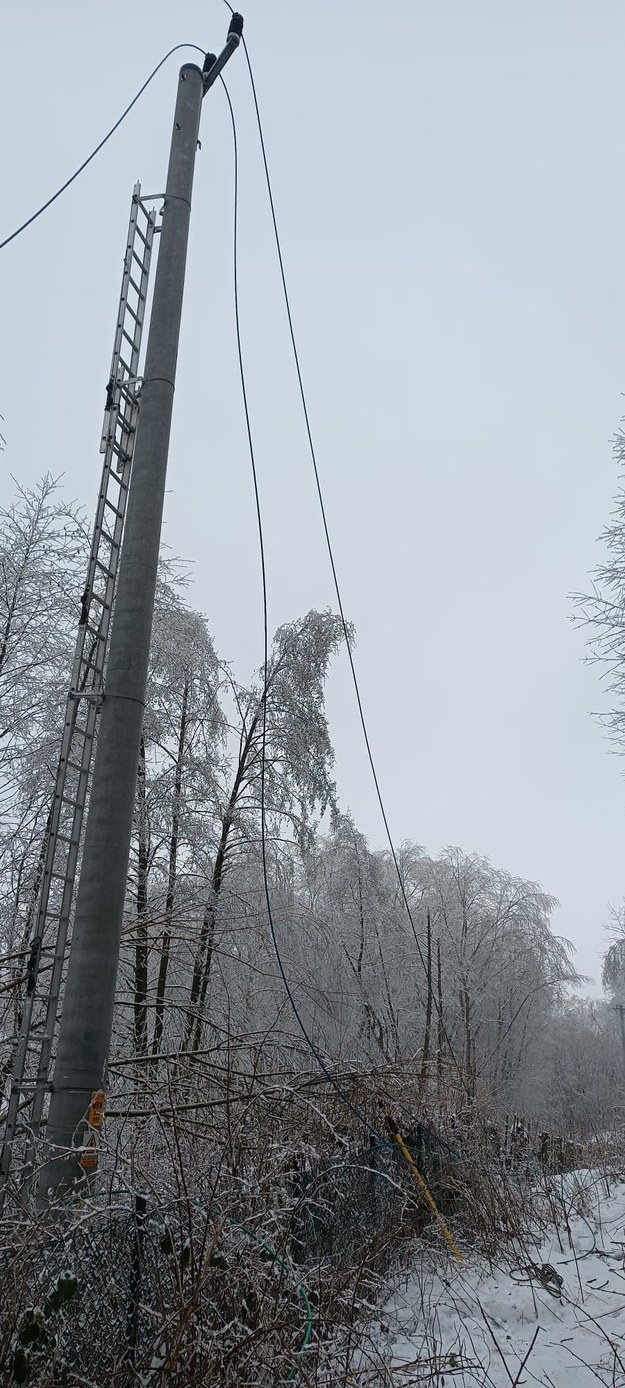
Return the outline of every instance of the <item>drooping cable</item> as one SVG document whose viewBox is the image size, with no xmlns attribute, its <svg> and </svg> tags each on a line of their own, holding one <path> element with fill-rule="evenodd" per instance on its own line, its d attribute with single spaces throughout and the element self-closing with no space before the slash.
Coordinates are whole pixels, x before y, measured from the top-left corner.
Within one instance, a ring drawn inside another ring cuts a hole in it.
<svg viewBox="0 0 625 1388">
<path fill-rule="evenodd" d="M 30 217 L 0 243 L 0 251 L 14 240 L 47 210 L 78 177 L 92 161 L 116 131 L 133 108 L 166 61 L 176 52 L 182 49 L 193 49 L 203 54 L 205 50 L 198 45 L 182 43 L 174 46 L 167 52 L 150 74 L 131 101 L 108 132 L 76 170 L 47 201 L 42 204 Z"/>
<path fill-rule="evenodd" d="M 268 681 L 269 649 L 268 601 L 264 535 L 256 459 L 249 406 L 240 325 L 238 267 L 238 142 L 235 116 L 230 96 L 224 78 L 220 77 L 229 107 L 233 137 L 234 166 L 233 225 L 233 283 L 237 356 L 254 493 L 259 543 L 263 616 L 263 676 L 260 786 L 261 830 L 261 853 L 264 895 L 272 943 L 282 983 L 292 1011 L 306 1045 L 325 1078 L 340 1100 L 356 1120 L 380 1146 L 406 1157 L 395 1136 L 390 1140 L 382 1134 L 350 1098 L 327 1065 L 309 1033 L 301 1014 L 287 975 L 277 935 L 272 907 L 267 856 L 267 835 L 265 786 L 267 751 L 266 722 L 266 694 Z M 443 1146 L 448 1147 L 428 1125 L 420 1121 L 422 1130 Z M 415 1165 L 411 1157 L 406 1164 L 410 1170 Z"/>
<path fill-rule="evenodd" d="M 373 781 L 391 857 L 398 881 L 401 897 L 409 922 L 421 965 L 427 977 L 428 971 L 405 886 L 382 794 L 369 736 L 347 620 L 345 614 L 325 505 L 294 327 L 293 318 L 266 150 L 262 121 L 252 66 L 246 42 L 243 36 L 243 45 L 250 80 L 281 280 L 285 307 L 308 445 L 339 613 L 344 635 L 361 728 Z M 432 992 L 432 999 L 451 1058 L 463 1086 L 468 1093 L 467 1080 L 457 1059 L 442 1016 L 438 998 Z M 229 0 L 223 0 L 228 9 L 233 12 Z"/>
<path fill-rule="evenodd" d="M 233 149 L 235 153 L 235 192 L 233 196 L 233 294 L 235 301 L 236 354 L 238 354 L 240 387 L 242 391 L 243 407 L 254 492 L 261 568 L 261 589 L 263 593 L 263 681 L 261 737 L 260 797 L 261 805 L 261 855 L 265 903 L 275 957 L 289 1004 L 307 1046 L 328 1082 L 350 1112 L 382 1146 L 393 1146 L 392 1142 L 387 1142 L 345 1092 L 329 1069 L 311 1036 L 293 994 L 283 960 L 271 904 L 271 891 L 267 858 L 267 806 L 265 802 L 265 771 L 267 767 L 267 688 L 269 668 L 269 633 L 267 587 L 267 566 L 265 562 L 265 544 L 253 434 L 251 430 L 250 408 L 243 362 L 243 346 L 240 331 L 239 296 L 239 148 L 235 117 L 228 88 L 221 78 L 231 114 Z"/>
<path fill-rule="evenodd" d="M 267 839 L 265 785 L 267 745 L 266 728 L 266 695 L 268 680 L 269 648 L 268 603 L 264 536 L 256 460 L 251 424 L 241 338 L 238 275 L 238 140 L 233 106 L 225 82 L 221 77 L 229 108 L 233 135 L 234 164 L 233 272 L 236 341 L 239 371 L 254 491 L 261 567 L 263 618 L 263 674 L 260 790 L 261 806 L 261 849 L 264 895 L 272 942 L 283 986 L 292 1011 L 307 1047 L 314 1058 L 320 1071 L 344 1106 L 379 1145 L 402 1156 L 408 1169 L 416 1170 L 412 1156 L 406 1159 L 396 1133 L 391 1141 L 382 1134 L 351 1099 L 328 1067 L 311 1037 L 300 1012 L 287 975 L 278 940 L 272 908 L 267 857 Z M 420 1119 L 420 1128 L 459 1161 L 466 1160 L 425 1123 Z M 448 1229 L 444 1236 L 451 1242 Z M 475 1161 L 468 1161 L 469 1165 L 476 1166 Z"/>
</svg>

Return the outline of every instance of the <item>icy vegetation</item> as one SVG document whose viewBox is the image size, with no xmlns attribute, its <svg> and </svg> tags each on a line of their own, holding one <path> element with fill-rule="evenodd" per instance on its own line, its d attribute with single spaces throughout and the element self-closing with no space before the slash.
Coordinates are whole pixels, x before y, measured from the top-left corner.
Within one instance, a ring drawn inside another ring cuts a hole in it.
<svg viewBox="0 0 625 1388">
<path fill-rule="evenodd" d="M 0 1362 L 8 1385 L 179 1385 L 369 1385 L 625 1385 L 623 1062 L 617 1010 L 625 995 L 625 918 L 617 914 L 605 965 L 606 1001 L 580 1000 L 571 947 L 550 928 L 555 901 L 542 887 L 453 846 L 435 856 L 408 839 L 393 856 L 371 847 L 340 800 L 325 704 L 327 669 L 353 635 L 332 612 L 310 612 L 276 631 L 266 666 L 240 679 L 216 652 L 206 617 L 190 608 L 177 565 L 162 563 L 139 770 L 98 1181 L 43 1218 L 34 1215 L 32 1178 L 43 1153 L 21 1121 L 0 1229 Z M 0 516 L 0 785 L 4 804 L 0 828 L 0 1120 L 5 1114 L 22 1008 L 30 983 L 30 946 L 73 630 L 80 615 L 86 524 L 48 477 Z M 41 1028 L 46 980 L 42 967 L 33 1017 Z"/>
</svg>

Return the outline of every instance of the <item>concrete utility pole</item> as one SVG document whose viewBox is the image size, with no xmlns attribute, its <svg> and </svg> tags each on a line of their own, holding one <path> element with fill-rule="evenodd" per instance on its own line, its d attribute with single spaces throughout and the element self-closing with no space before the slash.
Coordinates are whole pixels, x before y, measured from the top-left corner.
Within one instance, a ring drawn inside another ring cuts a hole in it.
<svg viewBox="0 0 625 1388">
<path fill-rule="evenodd" d="M 203 72 L 194 64 L 180 69 L 151 317 L 109 655 L 71 947 L 46 1132 L 47 1160 L 39 1180 L 40 1207 L 86 1174 L 96 1161 L 85 1161 L 85 1144 L 95 1141 L 94 1129 L 98 1126 L 110 1043 L 151 635 L 184 282 L 194 169 L 202 98 L 240 42 L 243 20 L 234 14 L 224 50 L 218 58 L 207 54 Z"/>
</svg>

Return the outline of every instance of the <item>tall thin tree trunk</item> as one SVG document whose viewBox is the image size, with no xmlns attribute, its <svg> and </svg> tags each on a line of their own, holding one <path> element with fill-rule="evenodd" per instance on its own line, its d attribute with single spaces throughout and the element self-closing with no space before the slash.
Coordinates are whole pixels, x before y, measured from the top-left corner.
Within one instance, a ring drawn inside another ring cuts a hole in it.
<svg viewBox="0 0 625 1388">
<path fill-rule="evenodd" d="M 165 921 L 161 944 L 161 953 L 156 994 L 153 1051 L 156 1056 L 159 1052 L 162 1036 L 166 985 L 170 953 L 173 912 L 175 893 L 180 822 L 181 793 L 187 725 L 189 682 L 187 677 L 183 689 L 174 786 L 172 801 L 172 817 L 169 850 L 168 884 L 165 908 Z"/>
<path fill-rule="evenodd" d="M 475 1085 L 472 1077 L 475 1051 L 472 1030 L 471 1006 L 466 975 L 460 993 L 460 1003 L 464 1024 L 464 1066 L 467 1082 L 467 1090 L 469 1098 L 474 1098 Z"/>
<path fill-rule="evenodd" d="M 134 1023 L 134 1041 L 137 1054 L 146 1054 L 148 1038 L 147 1011 L 148 973 L 147 895 L 148 889 L 149 846 L 146 809 L 146 766 L 145 743 L 142 735 L 140 746 L 137 780 L 138 850 L 136 943 L 135 950 Z"/>
<path fill-rule="evenodd" d="M 26 975 L 26 955 L 31 936 L 33 920 L 38 903 L 44 868 L 48 837 L 50 829 L 52 809 L 50 808 L 46 821 L 46 827 L 38 856 L 34 877 L 28 895 L 28 905 L 24 924 L 19 942 L 23 954 L 12 968 L 12 975 L 14 982 L 12 995 L 13 1005 L 13 1024 L 16 1039 L 8 1056 L 0 1066 L 0 1094 L 4 1091 L 6 1077 L 14 1071 L 17 1052 L 17 1038 L 22 1022 L 22 984 L 19 980 L 24 980 Z M 20 880 L 27 853 L 25 848 L 18 876 L 15 911 L 19 911 L 19 900 L 21 892 Z"/>
<path fill-rule="evenodd" d="M 437 1086 L 439 1098 L 442 1090 L 442 1073 L 444 1033 L 443 1010 L 442 971 L 440 937 L 437 941 L 437 1057 Z"/>
<path fill-rule="evenodd" d="M 183 1052 L 190 1048 L 196 1051 L 200 1048 L 203 1028 L 203 1013 L 212 965 L 216 922 L 216 907 L 223 880 L 230 832 L 234 821 L 239 794 L 247 771 L 254 737 L 262 711 L 258 708 L 241 748 L 237 770 L 229 799 L 222 821 L 222 830 L 212 875 L 209 898 L 206 905 L 195 960 L 182 1046 Z"/>
<path fill-rule="evenodd" d="M 381 972 L 384 983 L 384 988 L 386 996 L 386 1001 L 394 1046 L 394 1055 L 389 1055 L 389 1059 L 396 1061 L 399 1049 L 398 1020 L 393 1001 L 384 956 L 382 949 L 379 931 L 377 924 L 374 918 L 374 927 L 378 948 L 378 952 Z"/>
<path fill-rule="evenodd" d="M 432 957 L 432 946 L 431 917 L 429 907 L 427 913 L 427 957 L 426 961 L 427 973 L 427 995 L 424 1040 L 420 1078 L 420 1087 L 423 1091 L 427 1085 L 431 1037 L 432 1008 L 433 1004 Z"/>
<path fill-rule="evenodd" d="M 365 922 L 361 875 L 360 870 L 360 864 L 358 861 L 359 912 L 359 923 L 360 931 L 359 948 L 356 967 L 356 972 L 359 982 L 362 982 L 362 971 L 365 943 Z"/>
</svg>

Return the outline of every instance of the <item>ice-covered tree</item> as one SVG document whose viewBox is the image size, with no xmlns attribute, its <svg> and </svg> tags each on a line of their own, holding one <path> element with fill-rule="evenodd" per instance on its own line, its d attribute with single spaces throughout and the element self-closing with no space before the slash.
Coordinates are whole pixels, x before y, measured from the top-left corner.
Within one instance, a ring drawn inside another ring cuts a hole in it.
<svg viewBox="0 0 625 1388">
<path fill-rule="evenodd" d="M 88 549 L 88 536 L 80 509 L 62 499 L 57 481 L 48 474 L 32 489 L 15 484 L 14 501 L 0 512 L 0 956 L 0 981 L 8 1033 L 14 1031 L 19 1003 L 19 986 L 24 974 L 24 952 L 31 933 L 43 863 L 42 850 L 52 795 Z"/>
<path fill-rule="evenodd" d="M 222 673 L 205 618 L 186 604 L 166 566 L 162 565 L 156 596 L 145 712 L 138 770 L 135 818 L 129 885 L 136 904 L 136 927 L 134 984 L 134 1033 L 137 1050 L 159 1052 L 164 1028 L 167 986 L 177 919 L 188 903 L 196 903 L 210 873 L 211 846 L 214 840 L 219 776 L 224 752 L 225 720 L 219 701 Z M 149 1038 L 150 1014 L 153 1021 L 152 1034 Z"/>
<path fill-rule="evenodd" d="M 590 591 L 573 595 L 576 622 L 587 628 L 588 661 L 601 667 L 603 684 L 611 696 L 612 706 L 601 718 L 617 750 L 622 752 L 625 735 L 625 436 L 625 432 L 619 428 L 614 440 L 614 454 L 619 475 L 617 492 L 611 516 L 599 539 L 605 551 L 605 560 L 592 571 Z"/>
<path fill-rule="evenodd" d="M 344 635 L 341 619 L 330 612 L 311 611 L 303 618 L 277 629 L 265 671 L 261 670 L 248 688 L 231 679 L 230 735 L 236 746 L 220 788 L 219 829 L 208 894 L 194 960 L 182 1048 L 198 1048 L 201 1039 L 207 992 L 212 965 L 220 898 L 231 866 L 258 849 L 261 833 L 261 779 L 264 792 L 264 822 L 267 839 L 276 846 L 283 837 L 302 846 L 311 842 L 316 818 L 335 804 L 336 788 L 331 774 L 334 758 L 325 709 L 325 682 L 331 658 L 340 646 Z"/>
</svg>

